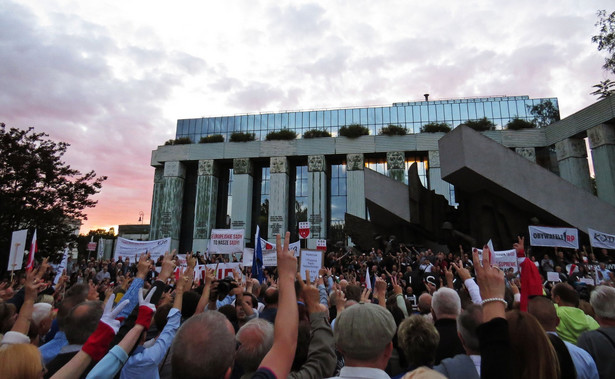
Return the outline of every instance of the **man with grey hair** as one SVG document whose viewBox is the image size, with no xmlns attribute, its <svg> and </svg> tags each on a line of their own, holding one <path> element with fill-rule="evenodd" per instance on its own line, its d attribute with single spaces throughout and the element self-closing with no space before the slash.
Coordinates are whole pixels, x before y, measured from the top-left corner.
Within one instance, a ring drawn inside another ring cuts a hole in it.
<svg viewBox="0 0 615 379">
<path fill-rule="evenodd" d="M 460 313 L 461 309 L 461 301 L 459 296 L 455 290 L 447 287 L 442 287 L 433 294 L 432 301 L 432 313 L 434 320 L 434 324 L 440 336 L 440 340 L 436 354 L 436 358 L 435 365 L 439 364 L 444 358 L 451 358 L 458 354 L 464 354 L 465 350 L 458 336 L 456 320 Z"/>
<path fill-rule="evenodd" d="M 396 332 L 396 324 L 392 315 L 384 306 L 368 303 L 360 303 L 344 310 L 339 314 L 334 332 L 335 344 L 345 359 L 345 364 L 337 378 L 370 378 L 379 379 L 390 378 L 384 370 L 391 356 L 393 348 L 392 340 Z"/>
<path fill-rule="evenodd" d="M 615 346 L 615 288 L 604 286 L 599 286 L 591 293 L 590 302 L 595 312 L 597 321 L 600 326 L 597 330 L 588 331 L 580 335 L 577 342 L 578 346 L 588 351 L 595 361 L 600 377 L 601 378 L 615 378 Z"/>
<path fill-rule="evenodd" d="M 480 370 L 481 360 L 479 342 L 477 332 L 477 327 L 483 323 L 482 307 L 475 304 L 471 304 L 461 313 L 457 319 L 457 326 L 458 336 L 465 350 L 465 354 L 458 354 L 451 358 L 447 358 L 442 360 L 439 365 L 433 368 L 450 379 L 462 379 L 466 378 L 473 379 L 480 379 Z"/>
<path fill-rule="evenodd" d="M 244 371 L 244 375 L 240 378 L 245 379 L 250 378 L 252 374 L 257 370 L 262 360 L 273 345 L 274 337 L 274 331 L 273 324 L 266 320 L 258 318 L 249 321 L 239 329 L 235 338 L 238 344 L 236 355 L 236 362 Z"/>
</svg>

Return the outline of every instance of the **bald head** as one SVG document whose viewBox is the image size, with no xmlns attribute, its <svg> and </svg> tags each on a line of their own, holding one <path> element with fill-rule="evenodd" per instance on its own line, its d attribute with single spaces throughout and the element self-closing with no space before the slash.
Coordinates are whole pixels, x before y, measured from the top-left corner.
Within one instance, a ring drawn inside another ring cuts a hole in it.
<svg viewBox="0 0 615 379">
<path fill-rule="evenodd" d="M 418 308 L 420 313 L 423 314 L 427 314 L 431 312 L 432 295 L 428 294 L 429 293 L 424 293 L 419 296 L 418 303 Z"/>
<path fill-rule="evenodd" d="M 537 296 L 530 300 L 528 304 L 528 313 L 532 314 L 538 321 L 541 325 L 545 331 L 556 331 L 556 328 L 559 323 L 559 319 L 555 308 L 553 303 L 550 299 L 541 296 Z"/>
</svg>

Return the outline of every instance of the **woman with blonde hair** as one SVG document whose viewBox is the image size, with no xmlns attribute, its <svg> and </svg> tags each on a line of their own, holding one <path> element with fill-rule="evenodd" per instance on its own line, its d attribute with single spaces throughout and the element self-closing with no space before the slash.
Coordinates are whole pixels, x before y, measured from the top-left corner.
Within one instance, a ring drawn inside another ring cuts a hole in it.
<svg viewBox="0 0 615 379">
<path fill-rule="evenodd" d="M 37 347 L 31 344 L 15 344 L 11 345 L 3 345 L 0 349 L 0 360 L 1 374 L 3 378 L 12 379 L 36 379 L 44 377 L 44 367 L 42 363 L 42 359 Z"/>
<path fill-rule="evenodd" d="M 555 350 L 537 319 L 531 314 L 517 310 L 506 312 L 510 342 L 512 350 L 513 368 L 514 372 L 512 377 L 517 378 L 551 379 L 560 377 L 559 363 Z"/>
</svg>

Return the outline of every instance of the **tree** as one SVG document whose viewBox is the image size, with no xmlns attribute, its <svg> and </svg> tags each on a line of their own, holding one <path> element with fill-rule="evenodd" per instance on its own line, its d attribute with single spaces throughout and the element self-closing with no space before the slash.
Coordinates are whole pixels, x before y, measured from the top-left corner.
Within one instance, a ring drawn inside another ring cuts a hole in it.
<svg viewBox="0 0 615 379">
<path fill-rule="evenodd" d="M 615 94 L 615 82 L 614 82 L 609 79 L 602 81 L 598 84 L 597 84 L 592 87 L 597 89 L 589 94 L 593 95 L 597 95 L 599 99 L 602 99 L 612 95 Z"/>
<path fill-rule="evenodd" d="M 609 54 L 605 59 L 603 67 L 604 70 L 611 73 L 615 73 L 615 12 L 612 12 L 608 17 L 605 10 L 601 10 L 596 13 L 599 19 L 595 26 L 599 27 L 599 34 L 592 37 L 592 42 L 597 43 L 598 45 L 598 51 L 605 51 Z M 597 95 L 601 99 L 615 94 L 615 88 L 613 83 L 608 79 L 593 86 L 596 90 L 590 94 Z"/>
<path fill-rule="evenodd" d="M 536 104 L 532 106 L 527 105 L 528 110 L 534 117 L 533 122 L 536 126 L 541 127 L 545 127 L 555 122 L 560 120 L 559 109 L 553 104 L 551 100 L 541 100 L 540 103 Z"/>
<path fill-rule="evenodd" d="M 524 129 L 535 128 L 536 126 L 533 122 L 527 121 L 518 117 L 514 117 L 506 126 L 506 129 L 513 130 L 519 130 Z"/>
<path fill-rule="evenodd" d="M 596 13 L 600 20 L 594 25 L 599 27 L 599 34 L 592 37 L 592 42 L 597 43 L 598 45 L 598 51 L 604 50 L 611 55 L 606 57 L 603 67 L 606 71 L 610 71 L 611 73 L 615 73 L 615 12 L 613 12 L 607 17 L 605 10 L 601 10 Z"/>
<path fill-rule="evenodd" d="M 90 198 L 99 192 L 106 177 L 98 177 L 94 171 L 82 174 L 61 160 L 69 145 L 64 142 L 56 142 L 49 139 L 47 134 L 34 132 L 32 127 L 25 130 L 14 128 L 7 129 L 4 123 L 0 124 L 0 271 L 6 267 L 12 232 L 19 229 L 38 230 L 37 235 L 38 250 L 42 256 L 49 256 L 63 249 L 67 243 L 75 241 L 74 229 L 77 221 L 87 219 L 83 211 L 98 202 Z"/>
</svg>

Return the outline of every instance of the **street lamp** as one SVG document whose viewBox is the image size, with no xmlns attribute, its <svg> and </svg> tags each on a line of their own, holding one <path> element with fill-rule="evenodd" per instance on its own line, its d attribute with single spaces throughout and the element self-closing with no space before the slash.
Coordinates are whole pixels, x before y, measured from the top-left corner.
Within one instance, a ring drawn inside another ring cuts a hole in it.
<svg viewBox="0 0 615 379">
<path fill-rule="evenodd" d="M 142 224 L 143 224 L 144 218 L 144 213 L 143 211 L 139 211 L 139 217 L 138 221 Z"/>
</svg>

